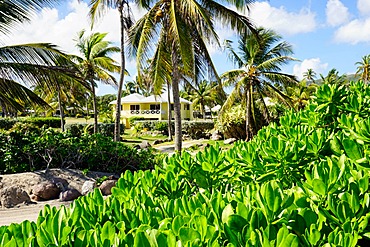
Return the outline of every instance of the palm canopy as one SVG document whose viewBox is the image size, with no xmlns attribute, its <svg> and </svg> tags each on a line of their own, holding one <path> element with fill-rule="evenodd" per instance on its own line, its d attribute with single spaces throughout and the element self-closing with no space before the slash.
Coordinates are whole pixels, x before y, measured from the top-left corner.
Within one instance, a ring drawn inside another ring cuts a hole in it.
<svg viewBox="0 0 370 247">
<path fill-rule="evenodd" d="M 147 8 L 148 12 L 130 29 L 129 36 L 129 53 L 136 56 L 139 73 L 144 68 L 150 67 L 153 72 L 152 76 L 155 89 L 160 88 L 171 80 L 174 100 L 175 126 L 175 149 L 181 152 L 181 114 L 179 96 L 179 83 L 182 78 L 187 77 L 193 81 L 198 81 L 202 78 L 218 79 L 217 71 L 214 66 L 207 48 L 209 42 L 219 46 L 219 37 L 215 31 L 214 20 L 216 19 L 235 30 L 243 32 L 248 32 L 253 28 L 250 20 L 234 11 L 222 5 L 222 3 L 230 3 L 240 9 L 245 8 L 253 1 L 249 0 L 227 0 L 223 1 L 203 0 L 139 0 L 139 4 Z M 148 61 L 152 62 L 148 67 Z"/>
<path fill-rule="evenodd" d="M 234 88 L 227 99 L 221 110 L 221 113 L 230 108 L 236 101 L 245 102 L 246 110 L 246 138 L 249 140 L 258 129 L 256 125 L 257 120 L 254 113 L 254 96 L 262 101 L 264 108 L 263 110 L 268 122 L 269 115 L 267 108 L 264 103 L 263 96 L 268 95 L 274 95 L 285 102 L 290 99 L 283 93 L 281 89 L 297 82 L 295 76 L 281 72 L 281 67 L 291 61 L 297 60 L 290 56 L 292 53 L 292 48 L 290 44 L 281 40 L 281 36 L 277 35 L 274 31 L 261 28 L 257 29 L 258 37 L 247 33 L 241 36 L 238 43 L 238 50 L 233 49 L 231 41 L 226 41 L 226 48 L 229 52 L 229 57 L 239 68 L 223 73 L 221 77 L 225 86 L 233 86 Z"/>
<path fill-rule="evenodd" d="M 361 79 L 366 83 L 368 83 L 370 78 L 370 55 L 367 55 L 362 57 L 362 61 L 354 63 L 358 66 L 357 67 L 356 75 L 360 75 Z"/>
<path fill-rule="evenodd" d="M 101 82 L 112 85 L 117 85 L 116 81 L 114 77 L 111 73 L 120 72 L 120 67 L 115 60 L 110 57 L 111 54 L 121 51 L 119 47 L 113 46 L 111 42 L 104 40 L 107 34 L 105 33 L 93 33 L 85 38 L 85 31 L 80 31 L 76 45 L 82 55 L 81 57 L 76 56 L 75 59 L 77 60 L 81 75 L 86 81 L 88 86 L 88 90 L 92 93 L 93 100 L 94 114 L 94 133 L 97 133 L 98 129 L 97 124 L 97 115 L 96 96 L 95 92 L 96 82 L 98 79 Z"/>
<path fill-rule="evenodd" d="M 246 6 L 254 1 L 212 1 L 186 0 L 182 1 L 168 0 L 140 0 L 142 6 L 148 7 L 148 11 L 133 27 L 130 31 L 129 40 L 129 53 L 137 57 L 137 62 L 139 69 L 147 67 L 147 63 L 150 62 L 154 72 L 153 77 L 155 84 L 164 85 L 168 77 L 171 77 L 172 69 L 168 69 L 171 67 L 172 49 L 172 44 L 176 44 L 177 59 L 181 64 L 182 74 L 190 76 L 203 77 L 207 73 L 217 77 L 217 73 L 207 49 L 207 44 L 211 42 L 219 46 L 219 39 L 214 27 L 214 21 L 216 18 L 226 25 L 228 25 L 232 28 L 248 32 L 252 25 L 250 20 L 234 11 L 223 6 L 218 2 L 228 2 L 236 5 L 239 7 Z"/>
<path fill-rule="evenodd" d="M 26 87 L 23 85 L 37 85 L 41 83 L 46 83 L 50 88 L 55 88 L 58 79 L 63 77 L 68 78 L 77 78 L 75 74 L 75 69 L 69 61 L 69 57 L 58 50 L 56 46 L 49 44 L 37 44 L 29 44 L 8 46 L 0 47 L 0 87 L 1 91 L 0 96 L 0 100 L 8 108 L 20 110 L 27 104 L 34 103 L 44 106 L 48 105 L 34 94 Z"/>
<path fill-rule="evenodd" d="M 58 0 L 4 0 L 0 2 L 0 33 L 6 34 L 10 32 L 15 25 L 29 20 L 30 11 L 34 10 L 38 10 L 45 6 L 49 6 L 53 3 L 58 2 Z"/>
</svg>

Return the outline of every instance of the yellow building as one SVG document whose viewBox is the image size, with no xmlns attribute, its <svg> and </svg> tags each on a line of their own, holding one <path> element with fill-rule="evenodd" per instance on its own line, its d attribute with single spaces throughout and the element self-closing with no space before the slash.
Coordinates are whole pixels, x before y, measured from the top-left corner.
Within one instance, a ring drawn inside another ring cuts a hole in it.
<svg viewBox="0 0 370 247">
<path fill-rule="evenodd" d="M 168 97 L 167 93 L 162 94 L 162 95 L 146 97 L 136 93 L 126 96 L 121 99 L 121 118 L 126 127 L 126 128 L 130 128 L 129 121 L 129 117 L 142 117 L 146 120 L 168 120 Z M 181 110 L 181 115 L 183 120 L 193 120 L 193 113 L 192 102 L 189 101 L 182 98 L 180 98 Z M 115 117 L 116 104 L 118 102 L 115 100 L 110 103 L 113 107 L 113 113 Z M 174 115 L 173 108 L 173 97 L 171 97 L 172 120 Z"/>
</svg>

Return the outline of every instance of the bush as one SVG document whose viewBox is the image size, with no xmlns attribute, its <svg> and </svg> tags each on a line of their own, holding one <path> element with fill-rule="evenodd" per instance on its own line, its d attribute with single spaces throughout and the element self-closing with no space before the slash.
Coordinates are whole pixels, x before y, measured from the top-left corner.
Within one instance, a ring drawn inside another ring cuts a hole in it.
<svg viewBox="0 0 370 247">
<path fill-rule="evenodd" d="M 182 131 L 189 135 L 192 139 L 197 139 L 209 137 L 210 133 L 210 132 L 214 127 L 214 122 L 212 121 L 183 121 L 182 124 Z"/>
<path fill-rule="evenodd" d="M 226 112 L 221 116 L 218 119 L 216 125 L 216 129 L 220 130 L 223 134 L 226 139 L 230 138 L 234 138 L 244 140 L 246 137 L 246 128 L 245 115 L 245 111 L 241 105 L 231 107 L 230 111 Z"/>
<path fill-rule="evenodd" d="M 0 129 L 9 130 L 17 121 L 16 119 L 8 118 L 0 118 Z"/>
<path fill-rule="evenodd" d="M 63 133 L 55 131 L 52 129 L 41 130 L 37 128 L 35 131 L 24 131 L 25 129 L 18 128 L 8 133 L 0 132 L 0 173 L 13 173 L 39 170 L 47 167 L 52 168 L 73 168 L 82 170 L 86 169 L 120 173 L 126 170 L 150 169 L 158 162 L 152 150 L 143 150 L 139 151 L 131 147 L 119 142 L 114 142 L 112 138 L 96 134 L 91 135 L 87 134 L 83 134 L 79 137 L 73 136 L 69 133 Z"/>
<path fill-rule="evenodd" d="M 189 135 L 192 139 L 196 139 L 208 137 L 209 136 L 209 132 L 214 128 L 214 122 L 210 121 L 182 121 L 182 130 L 184 133 Z M 162 121 L 154 120 L 146 120 L 144 121 L 136 121 L 134 122 L 134 126 L 138 125 L 142 129 L 146 128 L 147 130 L 154 131 L 161 131 L 163 134 L 168 135 L 168 121 L 166 120 L 160 120 Z M 172 121 L 172 130 L 174 133 L 174 121 Z"/>
<path fill-rule="evenodd" d="M 140 117 L 132 116 L 134 117 L 130 117 L 129 120 L 128 120 L 131 127 L 135 124 L 136 121 L 141 121 L 146 119 L 144 117 Z"/>
<path fill-rule="evenodd" d="M 52 128 L 60 128 L 61 124 L 61 119 L 57 117 L 39 117 L 35 118 L 26 118 L 19 120 L 26 123 L 30 123 L 35 125 L 39 127 L 40 128 L 44 126 Z M 65 124 L 65 121 L 64 122 Z"/>
<path fill-rule="evenodd" d="M 36 221 L 0 227 L 0 242 L 5 246 L 25 245 L 32 242 L 35 246 L 47 246 L 51 244 L 65 246 L 256 246 L 370 246 L 370 192 L 369 188 L 370 162 L 370 87 L 360 82 L 352 85 L 348 88 L 324 85 L 317 92 L 315 100 L 308 105 L 304 111 L 287 113 L 280 120 L 279 124 L 273 123 L 261 129 L 250 142 L 236 142 L 233 148 L 223 152 L 218 146 L 211 146 L 195 155 L 185 152 L 165 158 L 162 165 L 149 171 L 125 172 L 112 190 L 112 195 L 104 199 L 99 190 L 77 199 L 71 207 L 57 209 L 46 206 Z"/>
<path fill-rule="evenodd" d="M 77 123 L 79 124 L 68 124 L 65 126 L 67 131 L 73 136 L 78 137 L 84 134 L 93 134 L 93 124 L 81 123 Z M 111 137 L 115 136 L 114 135 L 114 124 L 103 123 L 99 123 L 98 126 L 99 133 L 104 136 Z M 120 132 L 121 136 L 124 133 L 125 127 L 122 123 L 120 126 Z"/>
</svg>

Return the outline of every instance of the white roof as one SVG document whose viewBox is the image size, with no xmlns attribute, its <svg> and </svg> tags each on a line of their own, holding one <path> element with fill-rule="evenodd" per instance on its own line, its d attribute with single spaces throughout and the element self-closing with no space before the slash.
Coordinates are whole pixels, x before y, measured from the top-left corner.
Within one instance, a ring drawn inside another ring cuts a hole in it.
<svg viewBox="0 0 370 247">
<path fill-rule="evenodd" d="M 160 95 L 153 95 L 146 97 L 136 93 L 126 96 L 121 99 L 121 103 L 167 103 L 168 101 L 168 95 L 166 92 Z M 180 103 L 192 104 L 193 103 L 189 101 L 180 97 Z M 174 96 L 170 95 L 171 98 L 170 99 L 171 103 L 173 103 L 173 97 Z M 110 104 L 116 104 L 117 101 L 116 100 L 109 103 Z"/>
</svg>

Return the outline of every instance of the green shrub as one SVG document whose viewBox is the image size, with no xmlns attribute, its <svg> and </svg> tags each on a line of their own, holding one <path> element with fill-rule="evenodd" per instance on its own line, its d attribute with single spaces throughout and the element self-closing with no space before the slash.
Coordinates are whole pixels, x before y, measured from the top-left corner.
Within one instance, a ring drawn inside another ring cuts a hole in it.
<svg viewBox="0 0 370 247">
<path fill-rule="evenodd" d="M 182 131 L 189 135 L 192 139 L 198 139 L 202 138 L 209 137 L 210 133 L 210 132 L 214 127 L 214 122 L 212 121 L 183 121 L 182 124 Z"/>
<path fill-rule="evenodd" d="M 5 246 L 25 245 L 31 242 L 37 246 L 59 245 L 64 246 L 305 246 L 370 246 L 370 192 L 369 188 L 370 166 L 370 87 L 361 82 L 349 84 L 349 88 L 333 85 L 325 85 L 318 89 L 314 99 L 302 112 L 289 111 L 280 120 L 279 124 L 273 123 L 261 129 L 250 142 L 236 142 L 233 148 L 223 152 L 218 146 L 212 146 L 194 155 L 185 152 L 164 158 L 162 165 L 150 170 L 124 173 L 112 190 L 112 196 L 104 198 L 99 190 L 78 199 L 68 208 L 62 207 L 58 209 L 46 206 L 34 223 L 28 222 L 0 227 L 0 242 Z"/>
<path fill-rule="evenodd" d="M 72 136 L 74 136 L 78 137 L 84 134 L 93 134 L 93 124 L 82 123 L 79 123 L 75 124 L 67 124 L 65 127 L 67 131 L 71 133 Z M 100 123 L 99 122 L 98 127 L 99 133 L 103 135 L 103 136 L 112 137 L 114 136 L 114 124 Z M 120 126 L 120 132 L 121 136 L 124 133 L 125 127 L 122 123 Z"/>
<path fill-rule="evenodd" d="M 45 126 L 48 128 L 60 128 L 61 124 L 61 119 L 57 117 L 39 117 L 35 118 L 24 118 L 19 121 L 21 121 L 26 123 L 30 123 L 35 125 L 39 127 L 40 128 L 44 126 Z M 65 124 L 65 121 L 64 122 Z"/>
<path fill-rule="evenodd" d="M 140 117 L 134 116 L 129 118 L 129 123 L 131 127 L 135 124 L 136 121 L 141 121 L 146 119 L 144 117 Z"/>
<path fill-rule="evenodd" d="M 9 130 L 17 121 L 16 119 L 8 118 L 0 118 L 0 129 Z"/>
</svg>

